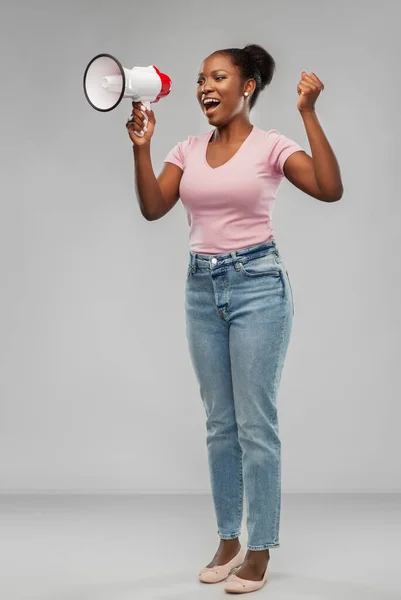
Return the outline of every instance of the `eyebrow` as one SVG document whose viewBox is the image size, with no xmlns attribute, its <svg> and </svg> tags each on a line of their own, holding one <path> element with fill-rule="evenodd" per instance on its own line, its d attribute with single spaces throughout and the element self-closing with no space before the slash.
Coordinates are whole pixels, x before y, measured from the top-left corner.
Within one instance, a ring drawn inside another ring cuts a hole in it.
<svg viewBox="0 0 401 600">
<path fill-rule="evenodd" d="M 223 71 L 227 73 L 229 72 L 223 69 L 216 69 L 211 72 L 213 74 L 220 71 Z M 204 72 L 200 72 L 199 74 L 198 72 L 198 77 L 204 74 L 202 73 Z"/>
</svg>

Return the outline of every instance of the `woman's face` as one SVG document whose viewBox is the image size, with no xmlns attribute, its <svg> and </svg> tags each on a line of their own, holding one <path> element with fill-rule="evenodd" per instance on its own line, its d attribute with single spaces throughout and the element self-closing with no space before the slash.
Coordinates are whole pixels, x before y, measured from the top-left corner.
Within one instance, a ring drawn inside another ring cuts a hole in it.
<svg viewBox="0 0 401 600">
<path fill-rule="evenodd" d="M 228 122 L 233 116 L 244 109 L 244 100 L 238 68 L 234 66 L 229 57 L 223 54 L 215 54 L 210 56 L 202 63 L 197 82 L 197 98 L 203 112 L 206 116 L 211 124 L 215 125 Z M 204 104 L 204 100 L 208 98 L 213 98 L 220 101 Z"/>
</svg>

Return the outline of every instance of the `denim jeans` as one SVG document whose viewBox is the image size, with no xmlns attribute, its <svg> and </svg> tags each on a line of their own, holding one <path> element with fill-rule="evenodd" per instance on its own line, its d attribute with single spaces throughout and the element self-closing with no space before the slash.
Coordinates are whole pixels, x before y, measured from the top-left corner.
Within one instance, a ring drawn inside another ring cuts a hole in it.
<svg viewBox="0 0 401 600">
<path fill-rule="evenodd" d="M 281 498 L 281 447 L 277 409 L 277 394 L 289 342 L 294 312 L 293 296 L 288 274 L 274 239 L 263 243 L 223 254 L 201 254 L 190 251 L 185 293 L 186 332 L 191 360 L 200 388 L 200 394 L 206 413 L 206 440 L 211 487 L 219 537 L 223 539 L 233 539 L 241 534 L 244 491 L 247 510 L 248 549 L 255 550 L 279 547 L 279 533 Z"/>
</svg>

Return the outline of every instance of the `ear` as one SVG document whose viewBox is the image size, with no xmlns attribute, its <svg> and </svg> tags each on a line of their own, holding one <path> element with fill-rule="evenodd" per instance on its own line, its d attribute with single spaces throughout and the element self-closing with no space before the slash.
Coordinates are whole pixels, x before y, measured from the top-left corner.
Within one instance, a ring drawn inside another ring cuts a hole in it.
<svg viewBox="0 0 401 600">
<path fill-rule="evenodd" d="M 246 84 L 244 91 L 248 92 L 248 95 L 251 96 L 255 90 L 256 88 L 256 83 L 254 79 L 250 79 Z"/>
</svg>

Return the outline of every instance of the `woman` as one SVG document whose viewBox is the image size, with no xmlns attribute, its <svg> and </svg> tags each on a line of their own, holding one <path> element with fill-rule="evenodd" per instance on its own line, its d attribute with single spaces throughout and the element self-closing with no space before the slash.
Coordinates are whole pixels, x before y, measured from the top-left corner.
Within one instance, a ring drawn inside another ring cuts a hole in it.
<svg viewBox="0 0 401 600">
<path fill-rule="evenodd" d="M 261 588 L 266 580 L 271 548 L 278 548 L 281 493 L 281 452 L 276 401 L 283 365 L 289 342 L 294 309 L 289 277 L 274 237 L 271 218 L 275 195 L 283 177 L 314 198 L 327 202 L 340 200 L 343 190 L 338 164 L 315 114 L 314 105 L 324 86 L 315 74 L 303 73 L 297 88 L 299 97 L 297 107 L 303 119 L 312 153 L 311 157 L 295 142 L 274 130 L 265 131 L 252 125 L 248 117 L 260 92 L 272 79 L 275 68 L 274 58 L 258 45 L 249 45 L 242 49 L 226 49 L 215 52 L 203 62 L 197 83 L 197 99 L 212 128 L 207 134 L 189 137 L 175 146 L 166 157 L 163 170 L 156 180 L 150 159 L 150 142 L 156 125 L 153 111 L 147 111 L 148 127 L 143 129 L 144 116 L 135 102 L 127 127 L 133 144 L 137 194 L 142 214 L 148 220 L 157 220 L 173 208 L 180 196 L 186 209 L 190 228 L 190 244 L 186 288 L 186 328 L 191 358 L 206 413 L 207 443 L 210 476 L 220 544 L 212 560 L 199 574 L 201 581 L 212 583 L 227 579 L 224 589 L 228 592 L 248 592 Z M 244 492 L 247 503 L 248 552 L 244 553 L 239 542 Z M 144 137 L 134 135 L 144 129 Z"/>
</svg>

